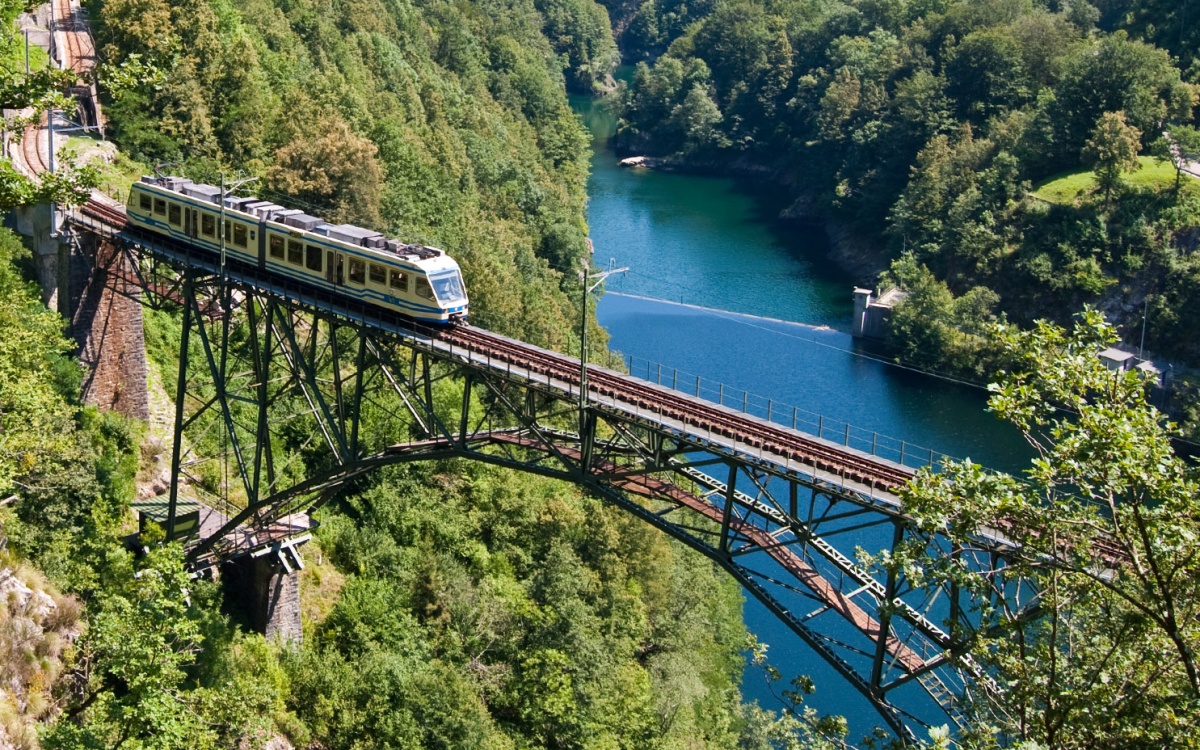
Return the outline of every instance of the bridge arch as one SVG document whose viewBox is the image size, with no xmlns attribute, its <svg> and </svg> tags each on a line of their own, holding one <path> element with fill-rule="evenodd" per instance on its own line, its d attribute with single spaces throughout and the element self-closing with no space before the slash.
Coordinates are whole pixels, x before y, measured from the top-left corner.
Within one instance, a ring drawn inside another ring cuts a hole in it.
<svg viewBox="0 0 1200 750">
<path fill-rule="evenodd" d="M 918 586 L 897 570 L 868 570 L 854 560 L 858 545 L 887 551 L 913 538 L 894 491 L 912 472 L 899 464 L 789 428 L 772 419 L 746 415 L 657 384 L 595 366 L 588 367 L 588 393 L 581 406 L 578 360 L 476 329 L 426 330 L 248 267 L 226 266 L 199 249 L 162 241 L 120 226 L 115 209 L 90 205 L 71 217 L 76 231 L 113 248 L 101 273 L 138 284 L 144 305 L 183 309 L 167 528 L 175 533 L 181 476 L 219 463 L 218 478 L 195 476 L 214 514 L 206 534 L 188 552 L 197 571 L 278 543 L 296 532 L 295 518 L 322 505 L 358 476 L 394 463 L 461 457 L 571 482 L 663 531 L 719 564 L 870 702 L 898 736 L 912 738 L 937 708 L 957 724 L 974 692 L 997 687 L 962 647 L 973 604 L 962 591 Z M 278 451 L 277 430 L 299 414 L 313 427 L 310 445 L 319 445 L 325 457 L 318 471 L 297 468 L 298 453 Z M 977 550 L 946 549 L 938 538 L 920 539 L 932 555 L 976 557 L 976 569 L 998 571 L 996 546 L 983 539 Z M 387 441 L 363 431 L 364 408 L 394 421 Z"/>
</svg>

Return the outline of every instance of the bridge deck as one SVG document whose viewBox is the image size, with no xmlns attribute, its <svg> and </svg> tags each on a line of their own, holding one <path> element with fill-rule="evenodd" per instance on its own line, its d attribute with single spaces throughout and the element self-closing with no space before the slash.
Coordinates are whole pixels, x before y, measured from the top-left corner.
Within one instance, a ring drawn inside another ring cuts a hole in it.
<svg viewBox="0 0 1200 750">
<path fill-rule="evenodd" d="M 594 408 L 608 409 L 670 429 L 681 438 L 707 449 L 716 449 L 783 473 L 804 475 L 888 512 L 899 512 L 899 501 L 894 491 L 914 475 L 912 468 L 631 376 L 594 365 L 588 365 L 588 397 Z M 353 321 L 381 329 L 404 339 L 408 344 L 473 367 L 536 384 L 570 397 L 579 395 L 580 360 L 473 327 L 434 329 L 405 322 L 370 307 L 352 307 L 352 303 L 288 284 L 268 273 L 231 264 L 225 272 L 240 282 L 342 315 Z M 125 227 L 123 211 L 109 203 L 91 200 L 73 218 L 81 224 L 120 234 Z M 157 247 L 157 242 L 133 236 L 129 238 L 171 258 L 216 272 L 215 258 L 186 248 Z"/>
</svg>

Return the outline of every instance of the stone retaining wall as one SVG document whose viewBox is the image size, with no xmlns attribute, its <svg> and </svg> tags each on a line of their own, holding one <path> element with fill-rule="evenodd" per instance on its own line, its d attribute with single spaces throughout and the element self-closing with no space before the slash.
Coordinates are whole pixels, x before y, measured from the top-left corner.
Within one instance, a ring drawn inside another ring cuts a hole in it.
<svg viewBox="0 0 1200 750">
<path fill-rule="evenodd" d="M 92 247 L 72 254 L 72 297 L 72 334 L 80 345 L 79 358 L 88 369 L 83 386 L 84 400 L 101 408 L 114 410 L 132 418 L 147 422 L 150 418 L 147 391 L 147 369 L 140 290 L 125 279 L 127 274 L 110 273 L 111 263 L 128 263 L 110 244 L 88 239 Z"/>
</svg>

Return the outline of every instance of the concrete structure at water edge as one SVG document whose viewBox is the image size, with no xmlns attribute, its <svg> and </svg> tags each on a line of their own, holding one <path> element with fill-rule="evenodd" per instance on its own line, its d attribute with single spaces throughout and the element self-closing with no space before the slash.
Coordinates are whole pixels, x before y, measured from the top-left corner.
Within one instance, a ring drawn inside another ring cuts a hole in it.
<svg viewBox="0 0 1200 750">
<path fill-rule="evenodd" d="M 891 287 L 883 291 L 877 299 L 873 299 L 873 291 L 865 288 L 854 288 L 855 308 L 852 329 L 853 336 L 857 338 L 882 339 L 886 332 L 886 327 L 894 307 L 905 299 L 908 294 L 899 288 Z"/>
</svg>

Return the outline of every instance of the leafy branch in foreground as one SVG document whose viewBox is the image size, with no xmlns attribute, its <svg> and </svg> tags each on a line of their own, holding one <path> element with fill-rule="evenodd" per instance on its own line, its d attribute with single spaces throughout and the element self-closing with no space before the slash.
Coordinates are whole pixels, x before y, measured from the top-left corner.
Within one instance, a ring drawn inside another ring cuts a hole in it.
<svg viewBox="0 0 1200 750">
<path fill-rule="evenodd" d="M 990 410 L 1019 428 L 1037 453 L 1024 481 L 990 472 L 969 461 L 948 463 L 940 473 L 922 472 L 903 493 L 904 506 L 924 533 L 942 535 L 963 549 L 974 548 L 986 529 L 1002 529 L 1013 544 L 1001 582 L 987 582 L 952 562 L 928 564 L 915 544 L 902 562 L 915 574 L 975 587 L 984 602 L 973 615 L 979 620 L 969 643 L 974 656 L 994 670 L 1002 690 L 974 706 L 977 734 L 989 743 L 999 737 L 1063 748 L 1111 746 L 1190 746 L 1200 741 L 1200 509 L 1196 467 L 1176 456 L 1170 441 L 1175 427 L 1147 402 L 1147 381 L 1140 372 L 1110 372 L 1096 355 L 1117 337 L 1098 312 L 1085 309 L 1071 332 L 1043 322 L 1028 332 L 1000 325 L 996 336 L 1014 366 L 991 389 Z M 1036 593 L 1032 606 L 1020 612 L 1007 602 L 1013 586 L 1022 581 Z"/>
</svg>

